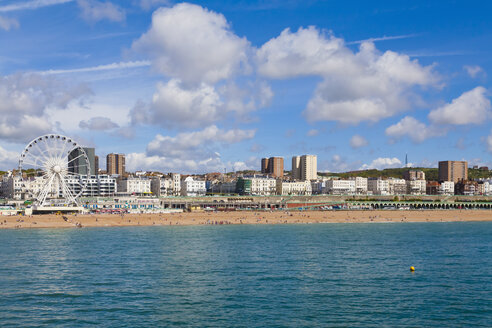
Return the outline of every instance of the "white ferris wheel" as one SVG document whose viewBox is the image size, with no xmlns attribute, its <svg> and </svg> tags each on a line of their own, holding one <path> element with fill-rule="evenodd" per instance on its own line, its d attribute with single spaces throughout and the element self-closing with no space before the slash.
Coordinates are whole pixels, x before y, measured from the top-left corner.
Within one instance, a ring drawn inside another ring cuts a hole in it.
<svg viewBox="0 0 492 328">
<path fill-rule="evenodd" d="M 72 139 L 61 135 L 49 134 L 37 138 L 31 141 L 22 152 L 19 161 L 19 174 L 22 181 L 24 173 L 29 170 L 31 174 L 37 176 L 37 187 L 34 193 L 35 203 L 40 206 L 59 205 L 73 205 L 78 206 L 77 198 L 82 195 L 86 188 L 88 179 L 84 176 L 90 173 L 90 162 L 85 150 Z M 23 181 L 24 187 L 28 181 Z"/>
</svg>

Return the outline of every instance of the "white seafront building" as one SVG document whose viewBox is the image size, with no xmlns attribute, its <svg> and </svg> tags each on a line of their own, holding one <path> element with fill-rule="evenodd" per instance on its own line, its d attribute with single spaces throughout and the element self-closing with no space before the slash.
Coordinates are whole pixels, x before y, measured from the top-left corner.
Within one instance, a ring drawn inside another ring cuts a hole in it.
<svg viewBox="0 0 492 328">
<path fill-rule="evenodd" d="M 251 182 L 251 194 L 254 195 L 260 195 L 264 196 L 275 195 L 276 193 L 276 184 L 277 180 L 273 178 L 259 177 L 253 177 L 255 178 L 250 178 Z"/>
<path fill-rule="evenodd" d="M 0 188 L 1 197 L 5 198 L 19 200 L 22 198 L 23 187 L 23 183 L 21 179 L 18 175 L 15 175 L 10 171 L 2 177 L 2 182 Z"/>
<path fill-rule="evenodd" d="M 152 194 L 158 197 L 175 196 L 179 196 L 181 193 L 181 175 L 177 173 L 173 173 L 166 177 L 153 177 L 151 180 L 151 188 Z"/>
<path fill-rule="evenodd" d="M 197 180 L 192 177 L 193 176 L 187 176 L 181 183 L 181 195 L 190 197 L 203 196 L 206 194 L 206 182 L 202 180 Z"/>
<path fill-rule="evenodd" d="M 384 180 L 380 178 L 368 178 L 368 193 L 375 195 L 389 195 L 389 184 L 388 180 Z"/>
<path fill-rule="evenodd" d="M 356 181 L 354 180 L 332 179 L 333 180 L 328 180 L 324 183 L 326 183 L 325 188 L 325 194 L 338 195 L 352 195 L 356 193 Z"/>
<path fill-rule="evenodd" d="M 391 178 L 390 178 L 386 180 L 388 183 L 388 194 L 391 195 L 405 195 L 407 192 L 407 183 L 405 179 Z"/>
<path fill-rule="evenodd" d="M 312 195 L 312 188 L 310 180 L 300 181 L 283 181 L 279 178 L 276 182 L 276 191 L 277 195 L 303 195 L 308 196 Z"/>
<path fill-rule="evenodd" d="M 86 184 L 86 187 L 83 192 L 81 196 L 86 197 L 91 197 L 110 196 L 114 195 L 117 191 L 117 181 L 116 177 L 108 175 L 82 175 L 78 177 L 67 178 L 67 185 L 73 190 L 75 194 L 79 193 L 82 185 Z"/>
<path fill-rule="evenodd" d="M 426 193 L 426 180 L 408 180 L 406 181 L 407 185 L 407 194 L 412 195 L 425 195 Z"/>
<path fill-rule="evenodd" d="M 119 180 L 118 183 L 117 192 L 122 194 L 135 195 L 151 195 L 151 181 L 149 178 L 145 177 L 138 178 L 134 177 L 130 177 L 125 179 Z"/>
<path fill-rule="evenodd" d="M 454 195 L 455 189 L 455 185 L 453 181 L 444 181 L 440 183 L 438 191 L 438 194 L 443 195 Z"/>
</svg>

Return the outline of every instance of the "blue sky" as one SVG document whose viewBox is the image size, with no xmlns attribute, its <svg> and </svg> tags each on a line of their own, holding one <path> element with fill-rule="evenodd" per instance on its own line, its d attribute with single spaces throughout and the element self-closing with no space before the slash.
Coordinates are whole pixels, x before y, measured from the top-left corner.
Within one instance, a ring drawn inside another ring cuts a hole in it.
<svg viewBox="0 0 492 328">
<path fill-rule="evenodd" d="M 413 166 L 436 167 L 439 160 L 468 160 L 471 165 L 492 165 L 492 111 L 491 107 L 492 41 L 491 4 L 485 1 L 219 1 L 178 2 L 154 0 L 98 1 L 94 0 L 0 0 L 0 167 L 6 169 L 13 168 L 21 150 L 34 137 L 48 133 L 58 133 L 73 137 L 88 146 L 94 146 L 103 163 L 107 152 L 126 153 L 129 170 L 157 170 L 165 172 L 199 173 L 207 171 L 259 169 L 261 157 L 285 156 L 287 170 L 292 155 L 317 154 L 319 171 L 344 171 L 365 168 L 402 167 L 406 153 Z"/>
</svg>

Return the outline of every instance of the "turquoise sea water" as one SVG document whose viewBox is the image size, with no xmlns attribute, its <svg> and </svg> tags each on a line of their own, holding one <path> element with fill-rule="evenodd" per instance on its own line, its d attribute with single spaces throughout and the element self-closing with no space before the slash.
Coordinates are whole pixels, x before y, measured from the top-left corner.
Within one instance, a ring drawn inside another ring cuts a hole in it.
<svg viewBox="0 0 492 328">
<path fill-rule="evenodd" d="M 492 223 L 374 223 L 370 224 L 259 225 L 229 226 L 99 228 L 65 229 L 0 230 L 0 327 L 56 326 L 69 327 L 151 327 L 155 326 L 218 327 L 492 327 Z M 409 271 L 410 265 L 416 268 L 415 274 Z"/>
</svg>

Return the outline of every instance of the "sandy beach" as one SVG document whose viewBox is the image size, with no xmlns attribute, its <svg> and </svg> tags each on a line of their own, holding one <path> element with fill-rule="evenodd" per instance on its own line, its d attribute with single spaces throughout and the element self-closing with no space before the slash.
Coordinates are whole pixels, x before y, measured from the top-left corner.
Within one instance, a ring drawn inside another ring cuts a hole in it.
<svg viewBox="0 0 492 328">
<path fill-rule="evenodd" d="M 267 212 L 260 211 L 213 212 L 193 212 L 166 214 L 107 214 L 65 215 L 4 216 L 0 217 L 0 229 L 37 228 L 62 228 L 124 226 L 141 226 L 196 225 L 251 224 L 291 224 L 324 223 L 354 223 L 377 222 L 443 222 L 466 221 L 492 221 L 492 210 L 385 210 L 383 211 L 277 211 Z"/>
</svg>

